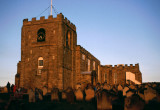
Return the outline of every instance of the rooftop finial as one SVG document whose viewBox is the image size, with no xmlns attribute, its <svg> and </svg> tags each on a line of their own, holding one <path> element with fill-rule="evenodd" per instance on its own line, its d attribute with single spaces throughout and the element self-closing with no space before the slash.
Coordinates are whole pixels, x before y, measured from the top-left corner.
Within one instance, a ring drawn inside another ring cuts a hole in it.
<svg viewBox="0 0 160 110">
<path fill-rule="evenodd" d="M 51 1 L 51 16 L 52 14 L 52 0 Z"/>
</svg>

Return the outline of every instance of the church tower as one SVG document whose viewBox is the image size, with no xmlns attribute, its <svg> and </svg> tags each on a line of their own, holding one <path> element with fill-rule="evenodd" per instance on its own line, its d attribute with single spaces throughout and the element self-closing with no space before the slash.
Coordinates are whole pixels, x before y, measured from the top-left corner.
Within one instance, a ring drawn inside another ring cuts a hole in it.
<svg viewBox="0 0 160 110">
<path fill-rule="evenodd" d="M 75 25 L 73 24 L 66 18 L 60 13 L 60 15 L 59 13 L 55 19 L 51 14 L 46 20 L 45 17 L 40 17 L 40 20 L 36 20 L 36 18 L 32 18 L 32 20 L 28 22 L 28 19 L 24 19 L 21 34 L 21 61 L 19 61 L 18 66 L 17 73 L 15 79 L 15 83 L 18 87 L 31 88 L 37 88 L 42 89 L 43 87 L 47 87 L 49 92 L 53 87 L 55 87 L 61 89 L 67 89 L 65 88 L 70 87 L 74 88 L 75 76 L 75 67 L 77 38 L 76 29 Z"/>
</svg>

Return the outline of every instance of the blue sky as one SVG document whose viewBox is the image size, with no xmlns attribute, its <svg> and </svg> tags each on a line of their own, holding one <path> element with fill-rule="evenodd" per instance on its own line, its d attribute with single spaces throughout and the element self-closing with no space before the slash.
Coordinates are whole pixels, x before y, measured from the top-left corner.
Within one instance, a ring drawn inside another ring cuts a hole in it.
<svg viewBox="0 0 160 110">
<path fill-rule="evenodd" d="M 59 13 L 62 12 L 64 16 L 68 18 L 71 22 L 75 24 L 77 28 L 77 36 L 78 44 L 82 46 L 100 60 L 102 65 L 110 64 L 114 65 L 119 64 L 134 64 L 139 63 L 143 78 L 143 82 L 153 81 L 151 82 L 160 81 L 160 73 L 159 69 L 160 63 L 160 13 L 160 0 L 53 0 L 53 4 L 56 9 Z M 0 46 L 0 86 L 6 85 L 7 81 L 14 83 L 14 78 L 17 71 L 17 64 L 20 59 L 21 39 L 21 31 L 22 23 L 23 19 L 28 18 L 30 21 L 32 17 L 36 17 L 39 19 L 38 15 L 44 11 L 50 4 L 50 0 L 0 0 L 0 31 L 1 35 Z M 50 9 L 41 15 L 47 18 L 50 13 Z M 56 17 L 55 12 L 52 16 Z"/>
</svg>

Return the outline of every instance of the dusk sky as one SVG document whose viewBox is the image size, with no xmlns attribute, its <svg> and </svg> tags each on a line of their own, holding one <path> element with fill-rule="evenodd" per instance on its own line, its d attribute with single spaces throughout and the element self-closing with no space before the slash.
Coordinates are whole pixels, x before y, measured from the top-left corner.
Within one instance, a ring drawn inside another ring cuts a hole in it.
<svg viewBox="0 0 160 110">
<path fill-rule="evenodd" d="M 74 24 L 76 25 L 77 31 L 77 43 L 83 47 L 100 60 L 102 65 L 106 65 L 111 64 L 111 65 L 122 64 L 134 64 L 139 63 L 140 69 L 142 73 L 142 78 L 143 82 L 160 82 L 160 0 L 53 0 L 53 5 L 58 13 L 62 13 L 66 17 Z M 46 10 L 42 15 L 41 13 L 50 6 L 51 0 L 0 0 L 0 39 L 0 61 L 1 59 L 0 68 L 0 86 L 5 86 L 9 80 L 12 83 L 14 83 L 15 75 L 17 72 L 17 64 L 21 58 L 21 30 L 23 19 L 28 18 L 29 22 L 35 16 L 38 20 L 42 16 L 48 17 L 50 13 L 50 9 Z M 56 13 L 53 13 L 53 16 L 56 17 Z"/>
</svg>

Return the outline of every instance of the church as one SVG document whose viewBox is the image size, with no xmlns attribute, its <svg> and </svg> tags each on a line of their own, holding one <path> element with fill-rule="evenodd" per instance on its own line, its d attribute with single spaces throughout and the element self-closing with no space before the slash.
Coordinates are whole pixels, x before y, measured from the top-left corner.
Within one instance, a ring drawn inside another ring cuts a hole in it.
<svg viewBox="0 0 160 110">
<path fill-rule="evenodd" d="M 27 89 L 32 88 L 37 88 L 41 89 L 45 86 L 50 92 L 53 87 L 59 88 L 57 89 L 64 90 L 68 88 L 68 87 L 75 88 L 79 85 L 85 87 L 87 83 L 91 83 L 94 85 L 98 83 L 106 83 L 112 85 L 116 84 L 120 84 L 125 85 L 128 81 L 134 84 L 142 84 L 142 75 L 139 69 L 139 64 L 134 64 L 126 65 L 120 64 L 112 66 L 113 65 L 101 65 L 101 62 L 87 50 L 81 46 L 77 44 L 77 39 L 76 26 L 72 23 L 61 13 L 54 17 L 51 14 L 46 20 L 44 16 L 39 18 L 41 19 L 37 21 L 35 17 L 29 22 L 28 19 L 24 19 L 22 28 L 21 33 L 21 59 L 17 65 L 17 73 L 15 76 L 15 83 L 17 87 L 23 87 Z"/>
</svg>

